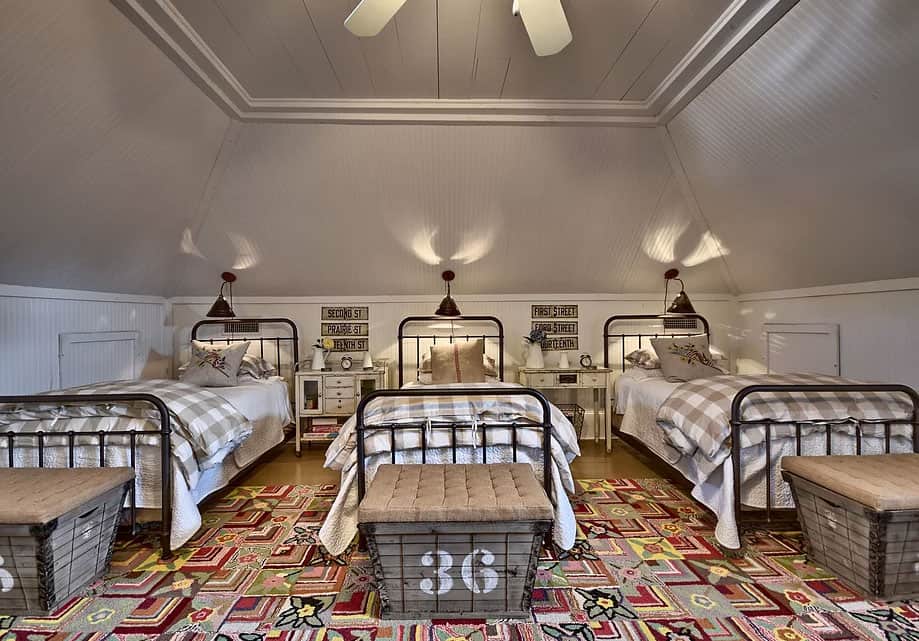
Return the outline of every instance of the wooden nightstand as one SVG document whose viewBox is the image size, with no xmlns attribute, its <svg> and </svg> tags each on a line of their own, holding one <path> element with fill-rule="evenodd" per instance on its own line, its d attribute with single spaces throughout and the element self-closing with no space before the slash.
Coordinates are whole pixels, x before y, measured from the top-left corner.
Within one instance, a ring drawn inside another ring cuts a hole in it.
<svg viewBox="0 0 919 641">
<path fill-rule="evenodd" d="M 384 364 L 369 370 L 358 369 L 346 370 L 335 368 L 329 371 L 318 371 L 306 370 L 296 373 L 296 418 L 295 447 L 296 455 L 300 455 L 303 442 L 332 441 L 337 435 L 340 422 L 353 415 L 362 396 L 387 386 L 388 376 L 388 366 Z M 327 423 L 332 429 L 321 431 L 314 431 L 314 421 L 318 419 L 333 419 Z"/>
<path fill-rule="evenodd" d="M 602 426 L 607 452 L 611 451 L 610 383 L 612 370 L 605 368 L 571 368 L 567 369 L 553 368 L 518 368 L 518 380 L 521 385 L 541 390 L 588 389 L 592 390 L 594 437 L 595 442 L 600 439 L 598 426 Z M 603 416 L 603 423 L 598 422 L 601 411 Z"/>
</svg>

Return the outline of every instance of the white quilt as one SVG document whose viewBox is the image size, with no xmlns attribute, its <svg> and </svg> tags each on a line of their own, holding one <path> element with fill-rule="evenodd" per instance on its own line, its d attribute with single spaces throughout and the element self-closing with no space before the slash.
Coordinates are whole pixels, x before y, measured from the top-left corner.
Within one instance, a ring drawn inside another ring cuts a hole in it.
<svg viewBox="0 0 919 641">
<path fill-rule="evenodd" d="M 332 555 L 337 555 L 345 551 L 357 532 L 358 491 L 357 483 L 356 418 L 352 416 L 343 426 L 338 436 L 327 450 L 325 467 L 341 470 L 341 484 L 336 498 L 319 534 L 320 541 Z M 569 549 L 574 545 L 576 530 L 574 514 L 566 492 L 575 492 L 569 464 L 579 453 L 575 432 L 569 421 L 553 405 L 552 410 L 553 437 L 551 471 L 555 509 L 553 536 L 556 543 L 564 549 Z M 473 463 L 482 461 L 482 447 L 473 445 L 474 435 L 463 429 L 458 435 L 457 463 Z M 516 460 L 533 464 L 537 477 L 542 479 L 542 450 L 521 439 Z M 379 465 L 393 462 L 389 450 L 372 452 L 367 457 L 366 483 L 369 485 Z M 506 443 L 487 446 L 487 461 L 491 463 L 513 462 L 513 449 Z M 426 461 L 430 463 L 454 463 L 452 449 L 432 447 L 429 443 Z M 418 448 L 396 451 L 396 463 L 421 463 L 421 452 Z M 500 388 L 521 387 L 510 383 L 461 384 L 460 387 Z M 426 414 L 430 419 L 443 418 L 437 411 L 437 403 L 428 401 Z M 454 409 L 463 401 L 454 395 L 449 402 Z M 445 390 L 445 398 L 449 396 L 450 385 L 437 386 Z M 477 415 L 470 402 L 470 418 Z M 490 403 L 489 411 L 494 411 L 494 404 Z M 407 389 L 417 385 L 410 382 Z"/>
<path fill-rule="evenodd" d="M 693 484 L 692 496 L 715 513 L 717 520 L 715 535 L 719 543 L 727 548 L 738 549 L 741 544 L 734 512 L 733 461 L 730 455 L 710 473 L 710 464 L 699 452 L 694 456 L 685 456 L 667 441 L 666 433 L 657 423 L 658 411 L 665 401 L 680 383 L 671 383 L 662 378 L 647 376 L 641 373 L 630 374 L 628 369 L 626 374 L 619 376 L 615 381 L 616 411 L 623 416 L 619 430 L 638 439 L 651 451 L 672 466 Z M 767 484 L 765 444 L 741 449 L 741 492 L 743 504 L 755 508 L 765 508 L 767 500 Z M 780 461 L 782 456 L 796 454 L 794 438 L 772 440 L 772 486 L 774 507 L 790 507 L 794 505 L 789 486 L 781 479 Z M 802 437 L 802 455 L 825 455 L 825 438 L 822 432 Z M 855 454 L 856 448 L 854 436 L 841 433 L 833 433 L 833 454 Z M 862 453 L 867 454 L 881 454 L 884 450 L 884 439 L 864 436 L 862 440 Z M 911 439 L 900 436 L 893 436 L 891 447 L 892 452 L 912 452 Z"/>
</svg>

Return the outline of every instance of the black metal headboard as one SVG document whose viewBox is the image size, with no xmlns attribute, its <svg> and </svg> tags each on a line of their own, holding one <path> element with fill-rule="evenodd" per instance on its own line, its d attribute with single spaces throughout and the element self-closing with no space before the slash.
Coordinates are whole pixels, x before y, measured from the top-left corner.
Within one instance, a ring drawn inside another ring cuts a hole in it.
<svg viewBox="0 0 919 641">
<path fill-rule="evenodd" d="M 251 319 L 237 318 L 209 318 L 197 322 L 191 329 L 191 339 L 209 343 L 226 344 L 247 341 L 258 345 L 259 356 L 275 366 L 279 374 L 287 379 L 288 383 L 292 386 L 299 359 L 299 335 L 297 326 L 293 320 L 285 318 L 255 318 Z M 209 331 L 205 337 L 199 336 L 200 330 L 205 327 L 220 329 L 213 336 Z M 287 351 L 282 350 L 282 345 L 290 345 Z"/>
<path fill-rule="evenodd" d="M 618 339 L 620 353 L 618 359 L 618 370 L 625 371 L 625 356 L 635 349 L 641 349 L 643 340 L 662 337 L 685 337 L 699 335 L 704 335 L 710 338 L 710 327 L 707 319 L 698 314 L 640 314 L 636 315 L 613 315 L 605 321 L 603 333 L 604 367 L 610 368 L 610 339 Z"/>
<path fill-rule="evenodd" d="M 414 352 L 416 368 L 420 367 L 422 353 L 421 348 L 422 341 L 428 341 L 432 344 L 445 341 L 449 343 L 482 339 L 487 343 L 489 339 L 497 342 L 498 351 L 497 358 L 497 370 L 499 380 L 505 381 L 504 362 L 504 330 L 502 322 L 496 317 L 471 315 L 449 318 L 433 315 L 427 316 L 421 315 L 405 317 L 399 324 L 397 341 L 398 349 L 398 384 L 400 389 L 404 383 L 405 347 L 406 341 L 414 343 Z M 406 333 L 406 328 L 412 324 L 437 322 L 448 323 L 459 323 L 464 322 L 470 322 L 487 323 L 493 325 L 493 329 L 484 329 L 482 333 L 466 331 L 465 327 L 459 332 L 452 331 L 448 334 L 427 333 L 423 334 Z"/>
</svg>

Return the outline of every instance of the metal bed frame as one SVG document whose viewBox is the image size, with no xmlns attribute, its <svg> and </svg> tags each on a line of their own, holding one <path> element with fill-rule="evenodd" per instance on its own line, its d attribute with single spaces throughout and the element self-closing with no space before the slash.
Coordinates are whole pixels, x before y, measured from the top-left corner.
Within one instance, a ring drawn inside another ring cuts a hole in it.
<svg viewBox="0 0 919 641">
<path fill-rule="evenodd" d="M 465 341 L 482 339 L 486 342 L 490 339 L 496 340 L 498 347 L 498 357 L 497 368 L 499 380 L 505 381 L 504 362 L 504 330 L 502 322 L 496 317 L 484 315 L 470 315 L 447 318 L 435 315 L 420 315 L 405 317 L 399 324 L 397 337 L 398 353 L 398 387 L 402 387 L 404 383 L 405 343 L 415 341 L 415 358 L 416 368 L 420 368 L 421 358 L 421 341 L 431 341 L 433 345 L 440 341 L 446 340 L 450 344 L 457 340 Z M 458 322 L 465 321 L 470 322 L 491 323 L 495 328 L 490 332 L 484 329 L 483 333 L 448 334 L 407 334 L 406 329 L 410 324 L 437 322 Z"/>
<path fill-rule="evenodd" d="M 486 396 L 495 394 L 494 389 L 478 388 L 455 388 L 446 392 L 442 389 L 428 389 L 422 388 L 399 390 L 378 390 L 363 397 L 359 403 L 356 412 L 356 442 L 358 461 L 358 499 L 362 500 L 366 492 L 366 463 L 365 438 L 371 433 L 384 432 L 389 434 L 391 464 L 397 462 L 397 432 L 415 431 L 420 433 L 422 465 L 427 462 L 428 441 L 428 430 L 449 430 L 453 464 L 457 463 L 457 430 L 481 428 L 481 462 L 487 464 L 488 430 L 509 427 L 512 431 L 512 462 L 516 463 L 518 459 L 518 429 L 542 429 L 543 485 L 548 497 L 552 500 L 551 469 L 551 437 L 552 429 L 550 405 L 545 396 L 535 389 L 521 388 L 501 388 L 501 394 L 511 396 L 528 396 L 536 399 L 542 411 L 541 421 L 537 422 L 523 420 L 511 422 L 481 423 L 476 424 L 444 421 L 422 421 L 409 423 L 365 424 L 365 408 L 375 400 L 383 398 L 400 398 L 435 397 L 447 394 L 451 396 Z M 413 447 L 406 449 L 417 450 Z"/>
<path fill-rule="evenodd" d="M 126 430 L 101 430 L 94 432 L 46 432 L 40 429 L 33 431 L 7 431 L 0 434 L 0 441 L 5 441 L 7 453 L 6 463 L 9 468 L 15 467 L 15 446 L 36 448 L 38 468 L 45 467 L 45 448 L 67 446 L 69 467 L 75 467 L 75 451 L 77 447 L 98 447 L 98 467 L 106 467 L 106 447 L 129 447 L 130 467 L 137 470 L 137 436 L 158 438 L 160 447 L 161 500 L 160 513 L 160 542 L 163 558 L 172 557 L 170 543 L 172 524 L 173 498 L 172 491 L 173 463 L 172 456 L 165 456 L 161 453 L 171 451 L 171 416 L 165 403 L 154 394 L 140 393 L 114 393 L 110 394 L 53 394 L 0 396 L 0 405 L 26 406 L 49 405 L 76 407 L 115 403 L 136 403 L 153 407 L 159 418 L 147 421 L 152 429 Z M 201 339 L 209 343 L 259 342 L 261 358 L 265 358 L 265 343 L 276 345 L 275 362 L 280 374 L 283 364 L 281 343 L 292 342 L 291 378 L 296 368 L 299 352 L 299 337 L 297 327 L 292 320 L 284 318 L 235 319 L 206 319 L 195 324 L 191 331 L 191 338 L 197 341 L 199 330 L 203 327 L 222 324 L 228 336 Z M 262 324 L 288 326 L 290 336 L 261 336 L 250 338 L 235 335 L 237 331 L 244 330 L 259 332 Z M 130 527 L 133 535 L 137 532 L 136 484 L 131 484 L 129 492 Z M 127 438 L 128 442 L 115 445 L 106 442 L 113 437 Z"/>
<path fill-rule="evenodd" d="M 919 454 L 919 394 L 909 386 L 897 384 L 782 385 L 758 384 L 742 388 L 733 399 L 730 419 L 735 521 L 740 532 L 758 525 L 794 524 L 798 521 L 794 507 L 775 507 L 774 502 L 773 443 L 776 438 L 787 437 L 773 432 L 788 432 L 794 427 L 795 453 L 801 456 L 804 425 L 811 430 L 823 430 L 827 455 L 832 454 L 834 426 L 853 423 L 845 422 L 804 423 L 779 419 L 747 420 L 743 418 L 743 402 L 751 396 L 764 393 L 780 395 L 834 393 L 902 393 L 909 397 L 914 407 L 911 420 L 892 419 L 855 424 L 856 455 L 862 455 L 862 438 L 873 436 L 882 427 L 885 439 L 885 453 L 891 453 L 892 426 L 897 424 L 912 426 L 912 451 Z M 640 350 L 643 338 L 682 337 L 698 335 L 710 336 L 710 326 L 705 318 L 697 314 L 653 314 L 649 315 L 615 315 L 608 318 L 604 325 L 604 366 L 610 367 L 610 340 L 616 338 L 620 344 L 619 371 L 625 371 L 626 340 L 635 339 Z M 762 508 L 747 507 L 742 503 L 741 434 L 744 428 L 765 425 L 765 458 L 766 506 Z M 610 329 L 617 323 L 653 322 L 658 320 L 664 325 L 663 331 L 645 332 L 615 332 Z M 635 439 L 629 441 L 661 460 Z M 668 332 L 666 320 L 674 330 Z M 693 324 L 697 331 L 690 331 Z"/>
</svg>

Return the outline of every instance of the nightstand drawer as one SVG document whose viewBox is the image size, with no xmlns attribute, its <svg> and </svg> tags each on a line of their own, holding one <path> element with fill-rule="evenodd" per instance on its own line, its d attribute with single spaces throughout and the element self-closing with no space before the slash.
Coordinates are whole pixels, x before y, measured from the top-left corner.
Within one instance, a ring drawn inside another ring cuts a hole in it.
<svg viewBox="0 0 919 641">
<path fill-rule="evenodd" d="M 349 415 L 354 413 L 355 408 L 355 402 L 353 398 L 343 399 L 332 399 L 326 398 L 324 404 L 326 412 L 337 414 L 345 414 Z"/>
<path fill-rule="evenodd" d="M 354 387 L 343 387 L 327 388 L 325 389 L 325 395 L 326 399 L 353 399 L 355 396 Z"/>
<path fill-rule="evenodd" d="M 549 387 L 555 385 L 555 378 L 554 374 L 548 373 L 532 373 L 527 375 L 527 379 L 529 387 Z"/>
<path fill-rule="evenodd" d="M 581 379 L 582 385 L 586 387 L 598 387 L 603 385 L 606 377 L 604 374 L 594 373 L 581 373 Z"/>
<path fill-rule="evenodd" d="M 351 376 L 324 376 L 324 385 L 326 389 L 337 387 L 353 387 L 354 378 Z"/>
</svg>

